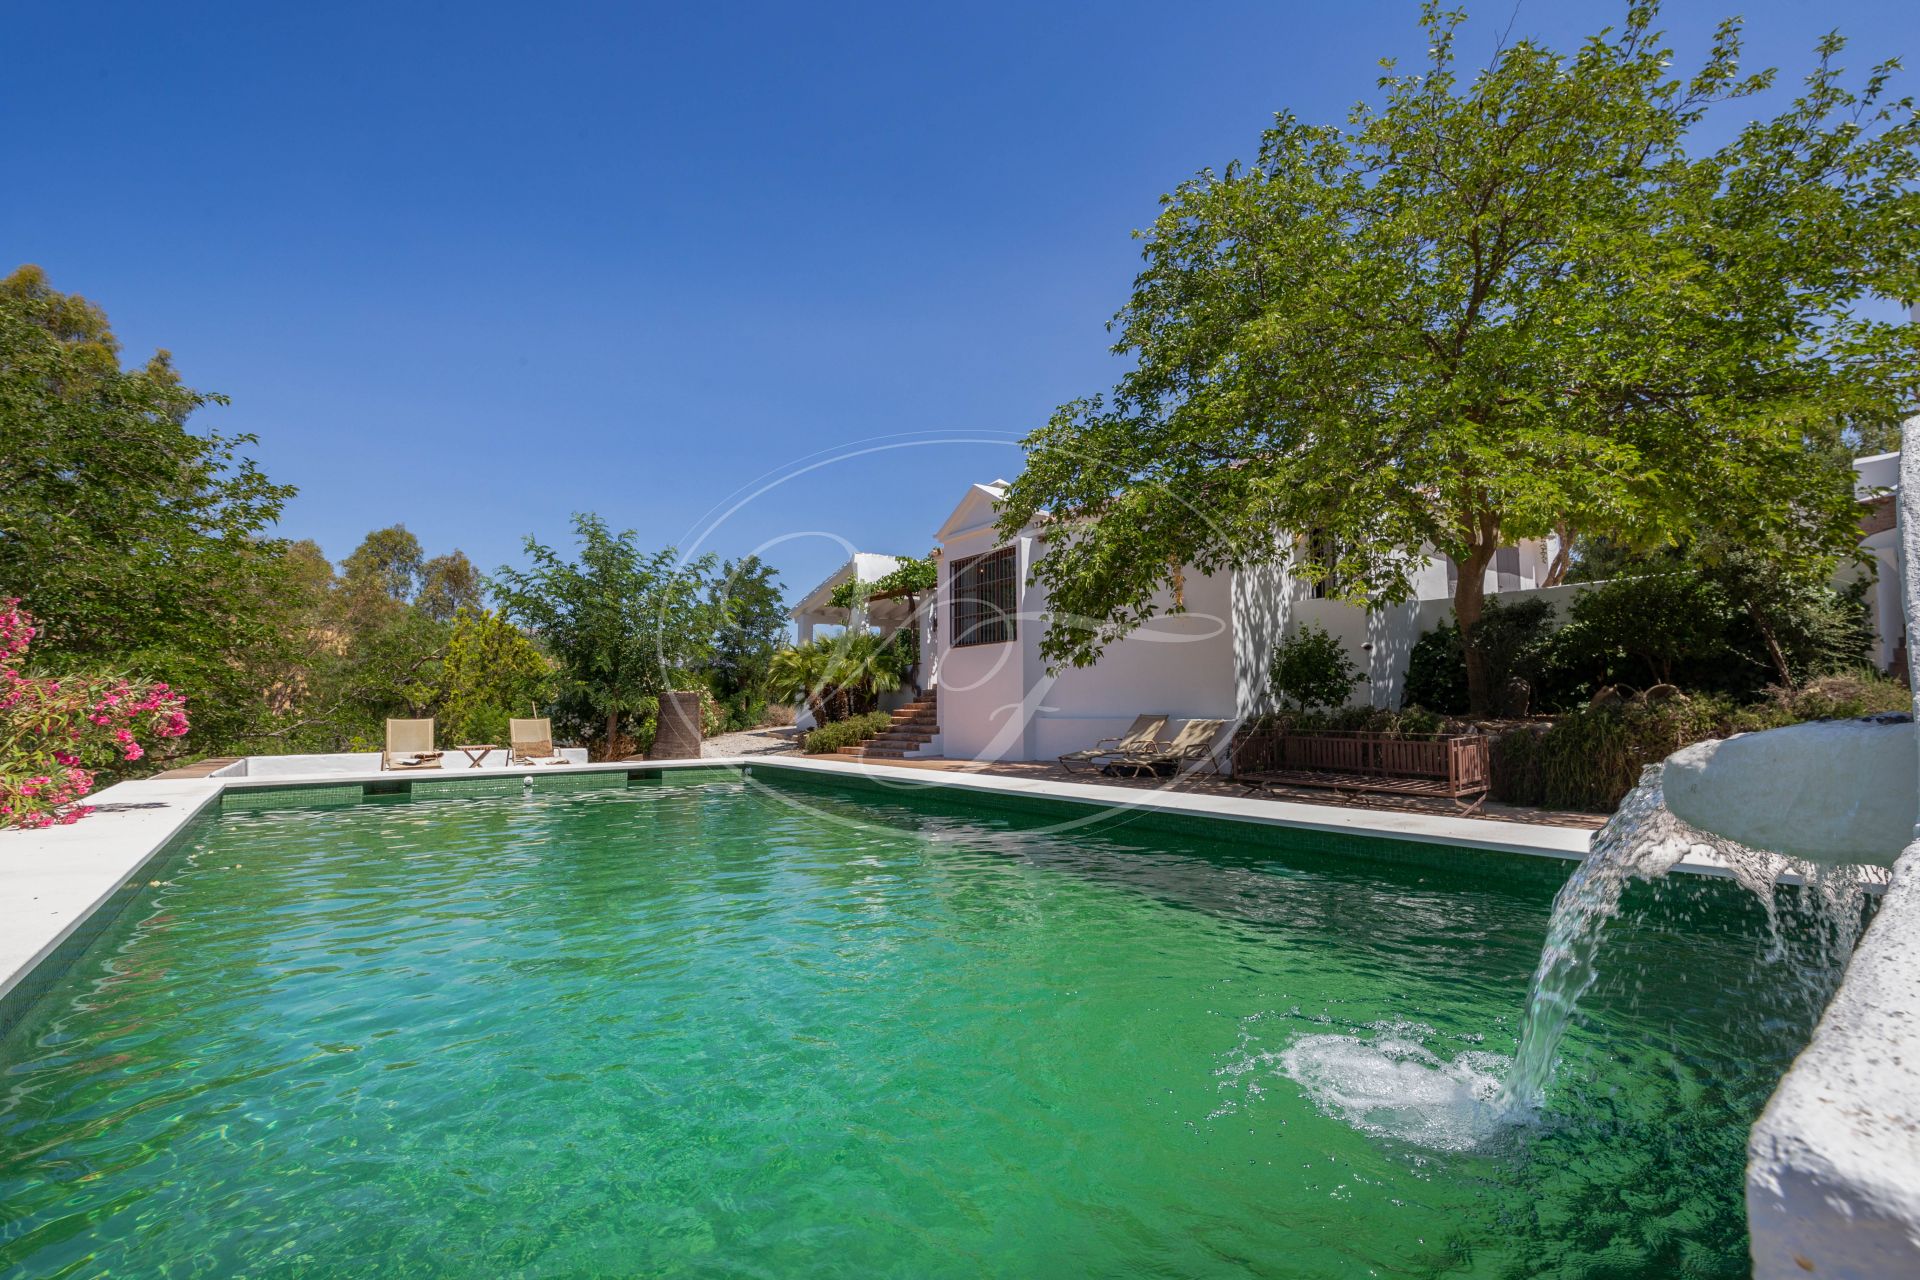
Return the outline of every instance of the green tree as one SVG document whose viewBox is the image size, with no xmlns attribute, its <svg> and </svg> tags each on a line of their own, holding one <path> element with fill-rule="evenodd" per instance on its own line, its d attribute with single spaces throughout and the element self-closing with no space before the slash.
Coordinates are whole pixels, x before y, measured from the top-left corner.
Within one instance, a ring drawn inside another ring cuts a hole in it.
<svg viewBox="0 0 1920 1280">
<path fill-rule="evenodd" d="M 400 524 L 370 532 L 342 564 L 339 607 L 345 624 L 358 632 L 387 626 L 413 600 L 420 589 L 425 570 L 424 552 L 417 537 Z"/>
<path fill-rule="evenodd" d="M 454 620 L 440 674 L 440 687 L 437 700 L 440 727 L 448 742 L 506 742 L 510 717 L 535 715 L 552 699 L 559 683 L 556 664 L 516 627 L 498 613 L 462 607 Z"/>
<path fill-rule="evenodd" d="M 419 590 L 414 600 L 415 605 L 435 620 L 452 622 L 462 609 L 481 610 L 485 603 L 486 581 L 461 550 L 456 551 L 427 560 L 422 567 Z"/>
<path fill-rule="evenodd" d="M 611 754 L 619 740 L 623 719 L 651 715 L 660 694 L 678 687 L 708 659 L 715 630 L 714 608 L 707 580 L 715 565 L 711 555 L 684 563 L 672 547 L 650 553 L 639 550 L 633 530 L 613 533 L 599 516 L 584 513 L 573 518 L 580 545 L 579 559 L 571 562 L 530 536 L 524 545 L 532 567 L 523 571 L 504 566 L 495 577 L 504 613 L 528 626 L 559 662 L 564 680 L 558 705 L 562 716 L 581 726 L 604 731 L 604 750 Z"/>
<path fill-rule="evenodd" d="M 421 717 L 434 713 L 443 681 L 442 668 L 452 630 L 451 625 L 434 620 L 419 610 L 401 605 L 380 622 L 353 634 L 321 682 L 323 715 L 347 741 L 377 740 L 383 720 L 390 716 Z"/>
<path fill-rule="evenodd" d="M 770 664 L 785 636 L 788 618 L 776 569 L 752 555 L 743 560 L 725 562 L 712 586 L 711 603 L 718 622 L 707 670 L 714 697 L 725 703 L 736 720 L 752 718 L 751 711 L 764 708 Z"/>
<path fill-rule="evenodd" d="M 1563 56 L 1528 40 L 1505 46 L 1483 73 L 1463 82 L 1453 63 L 1458 14 L 1425 10 L 1431 62 L 1418 75 L 1384 74 L 1381 101 L 1356 107 L 1343 128 L 1278 117 L 1253 162 L 1183 183 L 1145 237 L 1144 267 L 1119 317 L 1117 351 L 1136 360 L 1111 397 L 1070 402 L 1027 441 L 1028 463 L 1001 508 L 1005 529 L 1062 511 L 1035 572 L 1055 610 L 1041 647 L 1050 660 L 1082 664 L 1151 615 L 1181 565 L 1208 571 L 1289 560 L 1275 530 L 1320 531 L 1336 556 L 1303 567 L 1359 602 L 1402 600 L 1423 557 L 1437 551 L 1459 564 L 1453 609 L 1464 637 L 1472 705 L 1483 712 L 1491 692 L 1484 657 L 1470 640 L 1484 608 L 1483 573 L 1498 546 L 1549 533 L 1604 537 L 1643 552 L 1705 527 L 1821 570 L 1854 541 L 1855 512 L 1837 438 L 1847 423 L 1893 420 L 1920 384 L 1920 342 L 1913 328 L 1864 316 L 1863 300 L 1920 296 L 1920 121 L 1910 100 L 1888 98 L 1889 63 L 1850 90 L 1834 64 L 1843 42 L 1825 38 L 1800 97 L 1711 152 L 1689 145 L 1705 112 L 1767 89 L 1774 73 L 1741 74 L 1739 24 L 1726 22 L 1698 73 L 1677 78 L 1648 2 L 1630 6 L 1624 25 Z"/>
<path fill-rule="evenodd" d="M 192 703 L 196 743 L 209 750 L 229 749 L 264 732 L 272 721 L 268 693 L 291 659 L 284 619 L 299 595 L 279 543 L 268 535 L 292 489 L 269 481 L 245 452 L 255 437 L 189 429 L 196 412 L 225 399 L 183 386 L 164 350 L 138 367 L 125 367 L 105 313 L 86 299 L 52 290 L 41 271 L 29 265 L 0 281 L 0 523 L 0 594 L 20 596 L 45 626 L 34 655 L 59 667 L 111 668 L 172 684 Z"/>
</svg>

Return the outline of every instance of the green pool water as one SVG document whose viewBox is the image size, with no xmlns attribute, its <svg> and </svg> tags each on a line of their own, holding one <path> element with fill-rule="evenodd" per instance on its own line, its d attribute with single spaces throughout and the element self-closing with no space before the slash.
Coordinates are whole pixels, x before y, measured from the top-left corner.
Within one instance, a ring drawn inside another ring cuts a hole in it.
<svg viewBox="0 0 1920 1280">
<path fill-rule="evenodd" d="M 1746 1274 L 1741 1178 L 1745 1132 L 1806 1032 L 1808 1011 L 1784 994 L 1757 909 L 1733 886 L 1678 877 L 1630 899 L 1537 1124 L 1465 1142 L 1301 1085 L 1298 1046 L 1350 1047 L 1377 1071 L 1382 1043 L 1421 1081 L 1495 1077 L 1513 1042 L 1561 865 L 1480 854 L 1406 862 L 1179 836 L 1122 822 L 1058 829 L 1058 816 L 985 811 L 921 796 L 734 780 L 565 795 L 392 801 L 229 814 L 207 825 L 0 1040 L 0 1273 L 9 1276 L 1706 1276 Z"/>
</svg>

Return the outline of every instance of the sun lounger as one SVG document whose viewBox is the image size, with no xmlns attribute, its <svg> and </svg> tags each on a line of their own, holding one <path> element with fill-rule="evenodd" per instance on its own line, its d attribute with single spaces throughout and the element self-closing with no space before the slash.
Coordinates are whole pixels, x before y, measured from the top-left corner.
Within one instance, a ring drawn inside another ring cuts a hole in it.
<svg viewBox="0 0 1920 1280">
<path fill-rule="evenodd" d="M 1219 719 L 1194 719 L 1186 722 L 1171 741 L 1153 743 L 1144 748 L 1117 756 L 1105 767 L 1112 773 L 1130 772 L 1135 776 L 1169 767 L 1184 773 L 1210 768 L 1218 772 L 1218 763 L 1215 749 L 1227 726 L 1227 721 Z"/>
<path fill-rule="evenodd" d="M 1071 774 L 1079 764 L 1086 764 L 1090 772 L 1096 770 L 1108 760 L 1150 746 L 1165 729 L 1168 717 L 1163 714 L 1149 714 L 1138 715 L 1130 728 L 1120 735 L 1099 740 L 1094 746 L 1070 752 L 1059 757 L 1059 764 Z"/>
</svg>

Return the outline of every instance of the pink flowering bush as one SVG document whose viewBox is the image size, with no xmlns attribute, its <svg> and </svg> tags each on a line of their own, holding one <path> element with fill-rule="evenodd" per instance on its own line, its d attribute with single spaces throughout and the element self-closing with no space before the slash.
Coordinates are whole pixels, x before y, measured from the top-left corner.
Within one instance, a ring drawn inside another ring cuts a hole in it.
<svg viewBox="0 0 1920 1280">
<path fill-rule="evenodd" d="M 97 769 L 106 764 L 139 761 L 147 752 L 140 739 L 180 738 L 189 731 L 184 699 L 162 683 L 138 683 L 116 676 L 29 677 L 18 670 L 37 631 L 16 598 L 0 602 L 0 827 L 36 828 L 75 822 L 92 810 L 80 801 L 93 790 Z"/>
</svg>

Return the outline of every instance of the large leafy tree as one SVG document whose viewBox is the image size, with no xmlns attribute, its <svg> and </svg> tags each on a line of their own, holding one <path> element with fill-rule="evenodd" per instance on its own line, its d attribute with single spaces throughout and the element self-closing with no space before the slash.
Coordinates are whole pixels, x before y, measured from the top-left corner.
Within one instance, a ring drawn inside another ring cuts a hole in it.
<svg viewBox="0 0 1920 1280">
<path fill-rule="evenodd" d="M 451 622 L 462 609 L 482 610 L 486 596 L 486 581 L 462 551 L 457 549 L 450 553 L 427 560 L 421 568 L 420 585 L 414 604 L 437 621 Z"/>
<path fill-rule="evenodd" d="M 1483 574 L 1499 545 L 1548 534 L 1596 536 L 1642 551 L 1703 531 L 1820 569 L 1853 544 L 1856 514 L 1838 440 L 1858 423 L 1892 420 L 1920 382 L 1920 347 L 1911 328 L 1863 315 L 1864 300 L 1920 296 L 1920 125 L 1911 100 L 1888 97 L 1889 64 L 1850 89 L 1835 63 L 1843 42 L 1827 38 L 1798 98 L 1709 151 L 1694 142 L 1709 110 L 1766 91 L 1774 74 L 1742 75 L 1738 23 L 1725 23 L 1698 72 L 1676 78 L 1648 2 L 1568 56 L 1524 40 L 1501 49 L 1484 72 L 1464 80 L 1454 66 L 1458 14 L 1427 8 L 1430 64 L 1413 76 L 1386 70 L 1377 104 L 1357 106 L 1343 127 L 1278 117 L 1252 162 L 1182 184 L 1145 237 L 1144 268 L 1117 320 L 1117 351 L 1136 359 L 1111 396 L 1070 402 L 1028 440 L 1028 467 L 1010 488 L 1001 516 L 1010 530 L 1051 509 L 1057 518 L 1035 572 L 1055 610 L 1041 647 L 1051 660 L 1082 664 L 1151 615 L 1182 564 L 1212 570 L 1287 561 L 1359 602 L 1404 599 L 1421 558 L 1436 551 L 1460 565 L 1453 605 L 1466 643 L 1473 706 L 1485 709 L 1490 692 L 1484 656 L 1470 640 L 1483 611 Z M 1319 532 L 1300 553 L 1280 531 Z"/>
<path fill-rule="evenodd" d="M 369 532 L 342 564 L 338 602 L 342 621 L 356 631 L 366 631 L 391 623 L 413 600 L 420 589 L 425 570 L 424 552 L 418 538 L 401 523 Z"/>
<path fill-rule="evenodd" d="M 281 622 L 299 595 L 280 545 L 268 534 L 292 488 L 270 482 L 246 453 L 254 437 L 201 431 L 187 425 L 199 410 L 224 399 L 184 386 L 163 350 L 139 366 L 126 367 L 105 313 L 86 299 L 54 290 L 39 269 L 29 265 L 0 280 L 0 591 L 23 598 L 43 626 L 35 657 L 61 666 L 108 667 L 168 682 L 193 704 L 197 741 L 214 750 L 257 736 L 271 719 L 268 691 L 287 666 L 289 637 Z"/>
<path fill-rule="evenodd" d="M 788 619 L 777 571 L 756 556 L 724 563 L 711 587 L 716 628 L 707 670 L 714 695 L 738 714 L 765 700 L 771 660 L 784 641 Z"/>
<path fill-rule="evenodd" d="M 643 717 L 655 708 L 659 694 L 675 688 L 707 660 L 715 628 L 715 608 L 708 581 L 715 565 L 712 556 L 684 562 L 675 549 L 641 551 L 634 531 L 613 532 L 599 516 L 584 513 L 573 520 L 581 548 L 576 562 L 529 536 L 524 545 L 530 565 L 525 571 L 504 566 L 496 575 L 496 593 L 506 615 L 528 626 L 560 664 L 564 685 L 559 707 L 578 724 L 595 724 L 604 731 L 603 750 L 611 754 L 620 740 L 623 719 Z"/>
<path fill-rule="evenodd" d="M 526 635 L 496 612 L 463 607 L 455 618 L 442 665 L 438 709 L 444 740 L 456 743 L 507 742 L 510 717 L 535 715 L 552 697 L 557 684 L 556 665 Z"/>
</svg>

